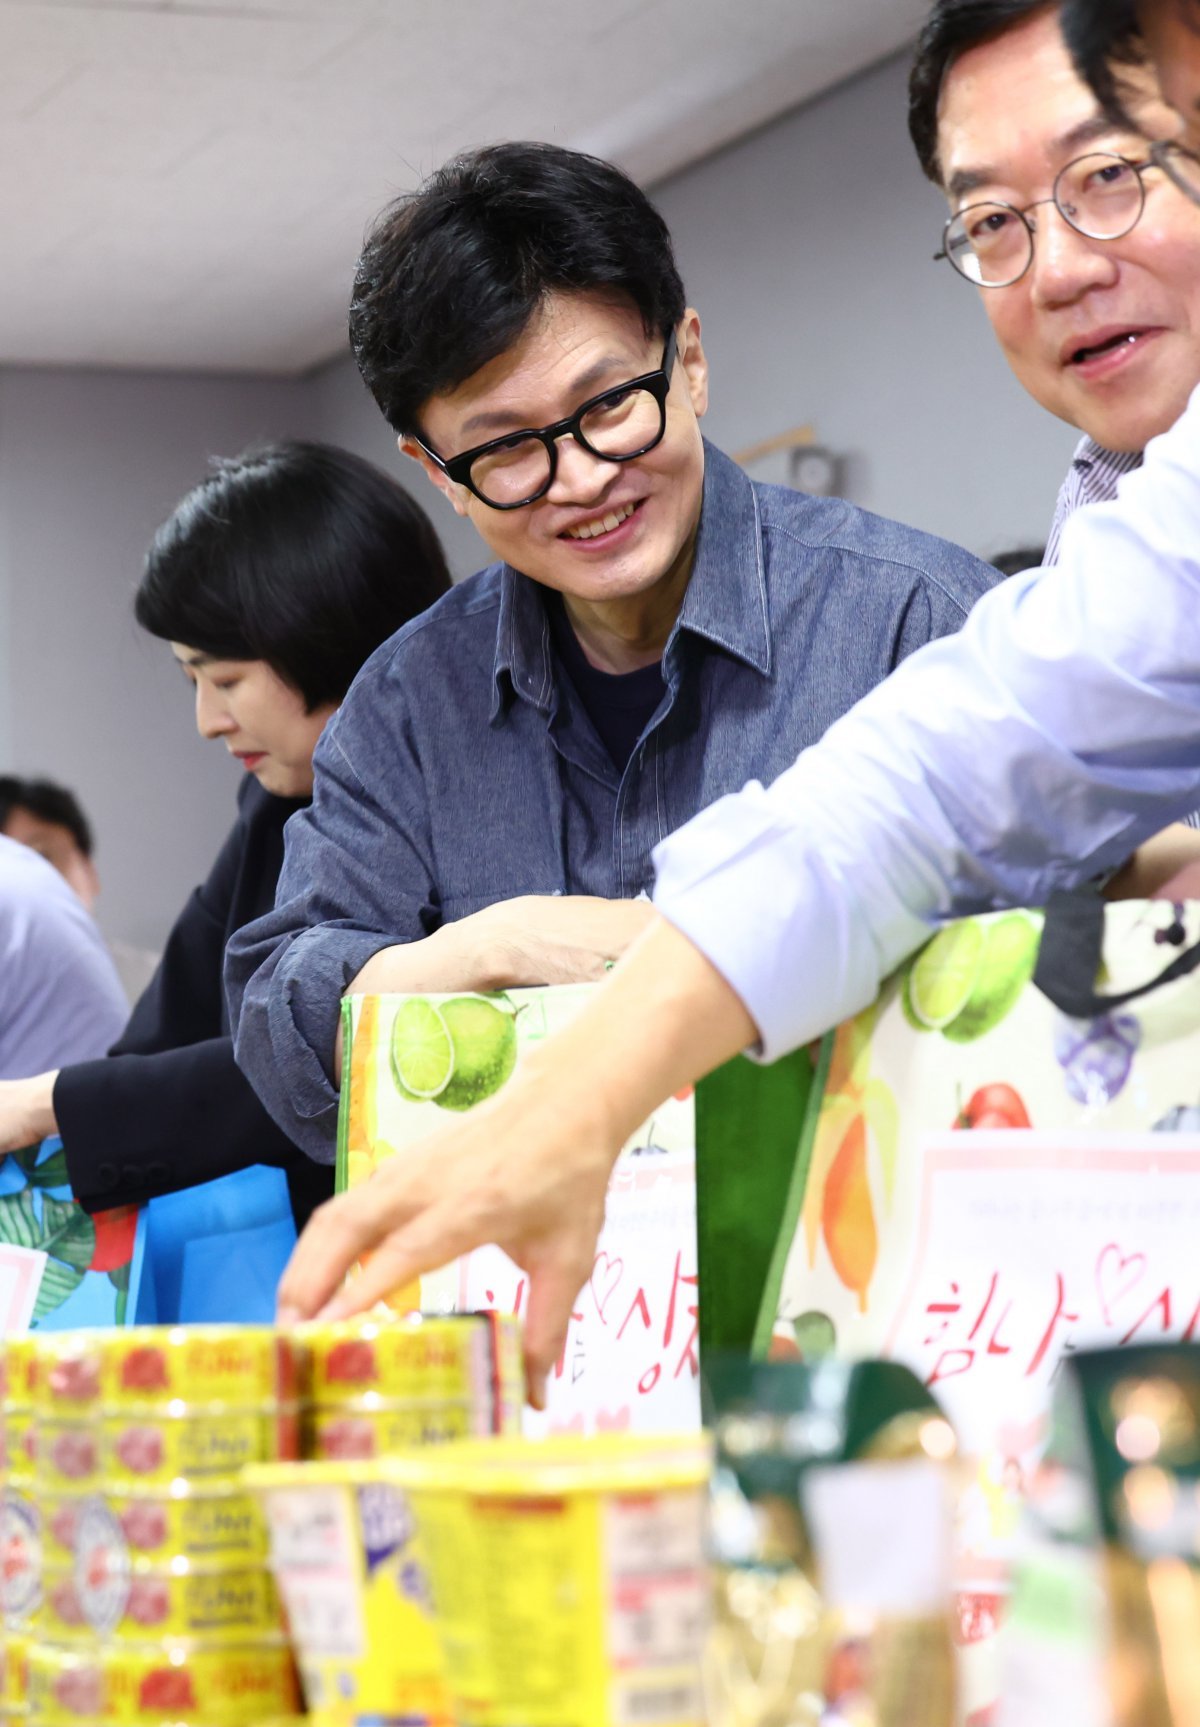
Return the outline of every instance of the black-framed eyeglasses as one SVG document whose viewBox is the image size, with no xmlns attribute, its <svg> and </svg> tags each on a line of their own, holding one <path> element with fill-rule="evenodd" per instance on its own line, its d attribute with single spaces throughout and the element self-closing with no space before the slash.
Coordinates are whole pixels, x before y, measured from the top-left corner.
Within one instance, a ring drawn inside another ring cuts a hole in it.
<svg viewBox="0 0 1200 1727">
<path fill-rule="evenodd" d="M 943 228 L 943 248 L 934 257 L 934 261 L 948 260 L 958 273 L 978 287 L 995 288 L 1009 286 L 1023 277 L 1033 263 L 1036 229 L 1029 212 L 1052 203 L 1067 224 L 1081 236 L 1099 240 L 1117 240 L 1137 226 L 1145 207 L 1144 173 L 1151 167 L 1164 167 L 1152 150 L 1148 159 L 1137 163 L 1115 153 L 1093 152 L 1067 163 L 1056 177 L 1050 197 L 1020 208 L 1000 200 L 970 204 L 950 217 Z"/>
<path fill-rule="evenodd" d="M 515 431 L 444 460 L 419 437 L 414 438 L 424 453 L 453 481 L 468 488 L 483 504 L 498 510 L 511 510 L 533 503 L 546 494 L 553 483 L 557 466 L 557 441 L 571 436 L 592 456 L 615 463 L 628 462 L 658 446 L 665 434 L 666 406 L 676 354 L 677 336 L 673 328 L 667 338 L 659 368 L 587 399 L 571 416 L 547 427 Z"/>
<path fill-rule="evenodd" d="M 1193 201 L 1200 204 L 1200 157 L 1180 144 L 1170 141 L 1160 141 L 1151 145 L 1149 153 L 1153 162 L 1176 187 Z"/>
</svg>

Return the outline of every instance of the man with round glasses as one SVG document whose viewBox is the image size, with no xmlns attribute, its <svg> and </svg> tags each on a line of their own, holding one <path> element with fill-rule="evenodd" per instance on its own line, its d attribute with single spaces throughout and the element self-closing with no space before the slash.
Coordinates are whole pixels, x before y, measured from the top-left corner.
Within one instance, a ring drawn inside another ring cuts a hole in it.
<svg viewBox="0 0 1200 1727">
<path fill-rule="evenodd" d="M 485 989 L 599 977 L 650 918 L 651 848 L 677 825 L 752 775 L 772 777 L 916 647 L 958 628 L 995 575 L 961 550 L 837 502 L 756 484 L 700 435 L 709 390 L 699 317 L 687 304 L 665 224 L 644 195 L 613 165 L 549 145 L 512 143 L 467 153 L 383 214 L 359 262 L 350 331 L 360 369 L 403 449 L 480 535 L 496 563 L 459 587 L 370 661 L 317 749 L 314 805 L 290 825 L 276 911 L 235 938 L 227 962 L 238 1058 L 277 1120 L 320 1161 L 333 1158 L 340 997 L 348 990 Z"/>
<path fill-rule="evenodd" d="M 979 289 L 983 307 L 1016 379 L 1043 407 L 1084 433 L 1061 493 L 1048 541 L 1048 562 L 1055 562 L 1063 523 L 1076 507 L 1113 498 L 1120 475 L 1137 466 L 1147 442 L 1176 422 L 1200 376 L 1200 209 L 1174 185 L 1168 155 L 1147 141 L 1172 138 L 1175 127 L 1146 69 L 1134 72 L 1144 105 L 1145 131 L 1101 104 L 1079 75 L 1063 40 L 1057 5 L 1046 0 L 935 0 L 921 35 L 910 76 L 910 129 L 923 169 L 947 195 L 950 211 L 937 256 Z"/>
</svg>

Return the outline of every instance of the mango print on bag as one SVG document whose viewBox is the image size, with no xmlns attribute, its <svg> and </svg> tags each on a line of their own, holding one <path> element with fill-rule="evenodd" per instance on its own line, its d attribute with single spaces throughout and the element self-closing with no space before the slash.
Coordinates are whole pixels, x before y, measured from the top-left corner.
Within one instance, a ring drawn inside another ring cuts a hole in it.
<svg viewBox="0 0 1200 1727">
<path fill-rule="evenodd" d="M 876 1002 L 836 1030 L 814 1145 L 802 1216 L 810 1265 L 815 1265 L 820 1240 L 840 1281 L 857 1296 L 860 1313 L 868 1310 L 870 1285 L 877 1264 L 879 1240 L 876 1194 L 890 1212 L 894 1191 L 898 1130 L 897 1106 L 889 1086 L 869 1074 L 872 1035 L 882 1002 Z"/>
</svg>

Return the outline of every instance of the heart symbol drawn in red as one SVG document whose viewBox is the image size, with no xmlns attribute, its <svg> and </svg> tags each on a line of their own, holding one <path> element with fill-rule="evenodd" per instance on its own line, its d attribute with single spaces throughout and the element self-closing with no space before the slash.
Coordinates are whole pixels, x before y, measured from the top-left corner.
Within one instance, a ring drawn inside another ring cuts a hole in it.
<svg viewBox="0 0 1200 1727">
<path fill-rule="evenodd" d="M 601 1322 L 606 1324 L 605 1310 L 622 1278 L 624 1266 L 623 1260 L 618 1257 L 611 1258 L 601 1250 L 596 1256 L 590 1280 L 591 1291 Z"/>
<path fill-rule="evenodd" d="M 1111 1326 L 1114 1322 L 1112 1311 L 1140 1282 L 1147 1269 L 1147 1261 L 1144 1253 L 1123 1254 L 1116 1243 L 1108 1243 L 1101 1252 L 1096 1265 L 1096 1282 L 1105 1323 Z"/>
</svg>

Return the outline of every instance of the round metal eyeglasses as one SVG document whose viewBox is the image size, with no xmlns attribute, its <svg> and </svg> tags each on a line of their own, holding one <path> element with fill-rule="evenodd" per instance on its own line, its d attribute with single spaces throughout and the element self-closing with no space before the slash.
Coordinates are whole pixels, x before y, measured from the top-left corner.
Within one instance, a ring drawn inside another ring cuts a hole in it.
<svg viewBox="0 0 1200 1727">
<path fill-rule="evenodd" d="M 1193 201 L 1200 204 L 1200 157 L 1182 145 L 1168 140 L 1151 144 L 1150 155 L 1152 161 L 1176 187 Z"/>
<path fill-rule="evenodd" d="M 419 437 L 414 438 L 422 450 L 451 480 L 468 488 L 482 503 L 496 510 L 513 510 L 535 502 L 549 491 L 556 475 L 559 439 L 572 436 L 591 456 L 614 463 L 628 462 L 658 446 L 665 433 L 666 405 L 676 353 L 676 331 L 670 331 L 659 368 L 588 399 L 573 415 L 548 427 L 516 431 L 444 460 Z"/>
<path fill-rule="evenodd" d="M 1148 159 L 1138 163 L 1108 152 L 1089 153 L 1066 164 L 1055 179 L 1051 196 L 1021 208 L 999 200 L 968 205 L 949 218 L 943 230 L 943 249 L 935 255 L 935 261 L 948 260 L 959 274 L 979 287 L 994 288 L 1009 286 L 1023 277 L 1033 263 L 1036 229 L 1029 213 L 1045 205 L 1054 205 L 1065 222 L 1078 234 L 1095 240 L 1116 240 L 1128 234 L 1139 222 L 1145 207 L 1144 173 L 1155 166 L 1170 172 L 1153 151 Z"/>
</svg>

